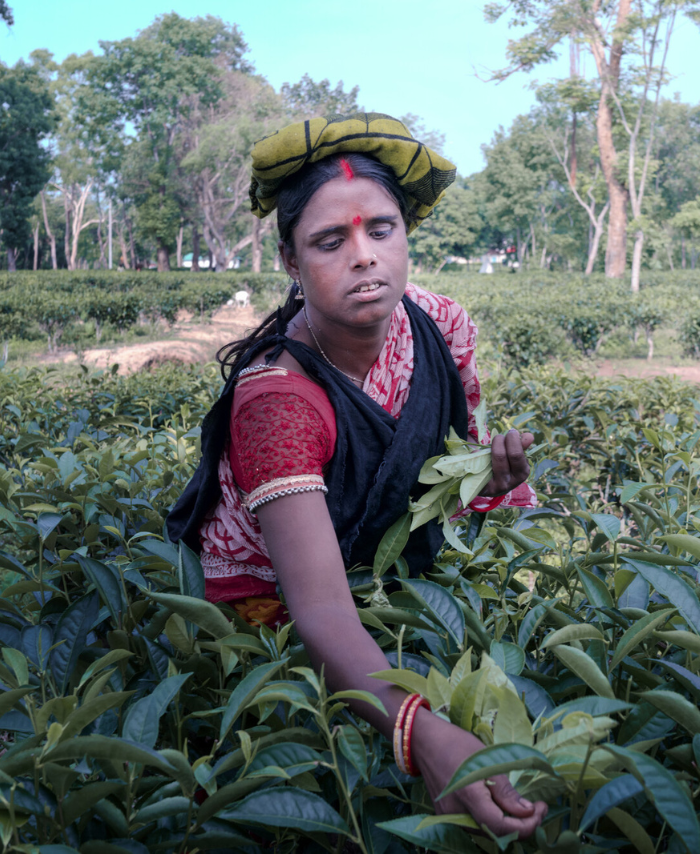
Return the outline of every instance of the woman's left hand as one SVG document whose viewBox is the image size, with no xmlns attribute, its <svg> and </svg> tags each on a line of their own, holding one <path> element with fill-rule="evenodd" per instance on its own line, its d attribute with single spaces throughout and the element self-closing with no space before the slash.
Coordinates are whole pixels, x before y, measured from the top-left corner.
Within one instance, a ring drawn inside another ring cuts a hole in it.
<svg viewBox="0 0 700 854">
<path fill-rule="evenodd" d="M 534 436 L 528 432 L 520 434 L 518 430 L 512 429 L 504 435 L 498 435 L 494 436 L 491 444 L 493 477 L 479 494 L 485 496 L 499 496 L 507 493 L 526 481 L 529 475 L 530 469 L 525 452 L 534 442 Z"/>
</svg>

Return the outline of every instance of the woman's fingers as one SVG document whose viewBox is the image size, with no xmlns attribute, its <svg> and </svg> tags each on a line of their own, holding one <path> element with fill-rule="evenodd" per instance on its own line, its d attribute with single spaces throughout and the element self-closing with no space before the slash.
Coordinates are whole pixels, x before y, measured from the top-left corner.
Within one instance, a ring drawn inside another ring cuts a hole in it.
<svg viewBox="0 0 700 854">
<path fill-rule="evenodd" d="M 532 816 L 535 810 L 536 805 L 519 794 L 510 783 L 507 777 L 503 775 L 491 778 L 491 792 L 493 800 L 506 812 L 516 817 L 523 818 Z"/>
<path fill-rule="evenodd" d="M 520 483 L 527 479 L 530 470 L 522 440 L 520 433 L 516 430 L 511 430 L 505 435 L 504 444 L 508 459 L 508 464 L 510 477 Z"/>
<path fill-rule="evenodd" d="M 502 836 L 517 833 L 519 839 L 525 839 L 532 835 L 546 813 L 546 805 L 542 803 L 534 804 L 531 813 L 525 817 L 506 815 L 494 798 L 493 793 L 494 786 L 488 786 L 483 781 L 471 785 L 462 790 L 461 797 L 464 807 L 470 813 L 477 823 L 487 826 L 495 835 Z"/>
<path fill-rule="evenodd" d="M 516 430 L 511 430 L 503 436 L 499 435 L 493 437 L 491 448 L 493 477 L 482 491 L 481 495 L 501 495 L 506 493 L 527 480 L 530 470 L 525 451 L 534 442 L 534 436 L 530 433 L 521 434 Z"/>
</svg>

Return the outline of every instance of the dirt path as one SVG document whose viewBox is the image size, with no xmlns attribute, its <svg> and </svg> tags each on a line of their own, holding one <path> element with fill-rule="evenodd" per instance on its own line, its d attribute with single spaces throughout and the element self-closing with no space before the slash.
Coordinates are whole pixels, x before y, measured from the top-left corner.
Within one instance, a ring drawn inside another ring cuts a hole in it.
<svg viewBox="0 0 700 854">
<path fill-rule="evenodd" d="M 623 360 L 598 360 L 594 362 L 596 375 L 603 377 L 623 376 L 640 378 L 658 376 L 674 375 L 683 380 L 694 383 L 700 384 L 700 364 L 673 365 L 666 360 L 653 360 L 649 362 L 643 359 L 627 359 Z"/>
<path fill-rule="evenodd" d="M 81 360 L 87 366 L 105 368 L 117 363 L 121 374 L 137 371 L 169 361 L 187 363 L 202 363 L 213 360 L 218 349 L 222 346 L 243 336 L 248 329 L 253 328 L 260 322 L 252 307 L 238 308 L 225 306 L 215 313 L 210 323 L 199 323 L 197 318 L 193 319 L 183 315 L 173 327 L 169 337 L 160 340 L 101 348 L 94 348 L 84 351 Z M 43 363 L 60 362 L 68 364 L 78 362 L 78 354 L 67 350 L 38 357 L 37 361 Z"/>
<path fill-rule="evenodd" d="M 102 368 L 118 363 L 120 374 L 138 371 L 168 361 L 188 363 L 201 363 L 213 360 L 218 349 L 226 343 L 241 338 L 247 330 L 256 326 L 262 319 L 254 313 L 253 307 L 239 308 L 225 306 L 216 312 L 209 323 L 199 323 L 197 318 L 181 317 L 172 329 L 169 336 L 161 340 L 111 347 L 88 349 L 82 355 L 82 362 L 87 365 Z M 681 365 L 673 365 L 668 358 L 659 358 L 649 362 L 644 359 L 596 360 L 589 364 L 578 366 L 583 371 L 593 371 L 600 377 L 626 376 L 643 378 L 662 375 L 674 375 L 686 381 L 700 384 L 700 363 L 687 362 Z M 47 354 L 36 358 L 41 363 L 61 362 L 74 363 L 79 360 L 75 352 L 66 350 L 55 354 Z"/>
</svg>

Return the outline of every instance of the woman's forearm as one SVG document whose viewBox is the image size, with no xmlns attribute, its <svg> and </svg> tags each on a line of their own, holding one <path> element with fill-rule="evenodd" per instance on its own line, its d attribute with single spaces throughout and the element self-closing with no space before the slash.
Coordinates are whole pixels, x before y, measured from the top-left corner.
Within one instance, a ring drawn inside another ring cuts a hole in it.
<svg viewBox="0 0 700 854">
<path fill-rule="evenodd" d="M 349 702 L 350 708 L 388 738 L 392 737 L 394 724 L 406 692 L 390 683 L 371 677 L 370 673 L 390 669 L 391 665 L 378 645 L 365 629 L 357 617 L 341 607 L 320 605 L 306 611 L 294 624 L 317 672 L 323 671 L 326 683 L 331 691 L 358 690 L 370 692 L 382 702 L 388 714 L 384 714 L 370 704 L 353 700 Z"/>
</svg>

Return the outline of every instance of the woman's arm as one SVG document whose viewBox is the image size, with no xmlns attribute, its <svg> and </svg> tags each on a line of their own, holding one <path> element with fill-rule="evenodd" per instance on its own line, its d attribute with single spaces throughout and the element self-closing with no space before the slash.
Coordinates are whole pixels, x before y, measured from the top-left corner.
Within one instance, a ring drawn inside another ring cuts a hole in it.
<svg viewBox="0 0 700 854">
<path fill-rule="evenodd" d="M 389 669 L 390 665 L 381 649 L 361 624 L 349 587 L 337 540 L 323 495 L 313 492 L 282 497 L 260 507 L 257 516 L 290 613 L 315 669 L 324 668 L 325 679 L 331 690 L 353 689 L 367 691 L 379 698 L 388 712 L 387 717 L 368 703 L 350 702 L 351 708 L 391 741 L 397 713 L 406 694 L 402 689 L 367 675 L 373 672 Z M 477 783 L 441 800 L 436 806 L 440 812 L 471 812 L 474 817 L 499 835 L 516 832 L 523 838 L 528 837 L 541 822 L 547 806 L 522 800 L 504 777 L 498 777 L 493 786 Z M 417 764 L 434 801 L 445 787 L 459 764 L 484 745 L 474 736 L 420 708 L 415 720 L 412 742 Z"/>
</svg>

